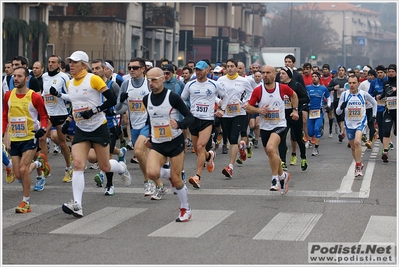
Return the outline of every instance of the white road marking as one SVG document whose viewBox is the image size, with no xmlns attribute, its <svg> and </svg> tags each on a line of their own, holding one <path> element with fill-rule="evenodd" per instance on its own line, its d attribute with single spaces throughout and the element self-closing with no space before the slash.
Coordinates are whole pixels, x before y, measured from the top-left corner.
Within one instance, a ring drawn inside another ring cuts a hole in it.
<svg viewBox="0 0 399 267">
<path fill-rule="evenodd" d="M 234 213 L 234 211 L 224 210 L 192 210 L 192 218 L 187 222 L 172 222 L 168 224 L 147 236 L 160 237 L 167 237 L 190 238 L 197 238 L 199 237 L 217 225 L 229 216 Z"/>
<path fill-rule="evenodd" d="M 51 234 L 75 234 L 94 235 L 98 235 L 133 217 L 145 211 L 147 209 L 134 208 L 108 207 L 107 207 L 100 210 L 78 219 L 78 218 L 73 222 L 52 231 Z M 73 216 L 71 215 L 65 214 L 65 216 Z"/>
<path fill-rule="evenodd" d="M 252 239 L 259 240 L 270 240 L 293 241 L 304 241 L 313 228 L 321 217 L 323 215 L 319 213 L 288 213 L 280 212 Z"/>
<path fill-rule="evenodd" d="M 366 228 L 361 239 L 360 239 L 359 243 L 367 243 L 386 242 L 390 242 L 397 243 L 397 234 L 396 230 L 397 222 L 397 217 L 393 216 L 378 216 L 372 215 L 370 218 Z"/>
<path fill-rule="evenodd" d="M 24 214 L 16 213 L 15 211 L 15 207 L 11 209 L 3 211 L 3 217 L 2 215 L 3 223 L 3 229 L 4 229 L 11 226 L 31 219 L 39 216 L 43 214 L 56 209 L 60 209 L 61 211 L 61 206 L 59 205 L 43 205 L 31 204 L 31 206 L 32 212 Z"/>
</svg>

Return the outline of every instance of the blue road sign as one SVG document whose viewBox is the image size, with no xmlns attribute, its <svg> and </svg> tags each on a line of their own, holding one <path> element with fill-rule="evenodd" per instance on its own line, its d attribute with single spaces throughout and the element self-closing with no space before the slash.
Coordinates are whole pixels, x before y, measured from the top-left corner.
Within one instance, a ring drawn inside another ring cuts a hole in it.
<svg viewBox="0 0 399 267">
<path fill-rule="evenodd" d="M 358 42 L 357 40 L 358 46 L 365 46 L 366 44 L 366 38 L 358 38 Z"/>
</svg>

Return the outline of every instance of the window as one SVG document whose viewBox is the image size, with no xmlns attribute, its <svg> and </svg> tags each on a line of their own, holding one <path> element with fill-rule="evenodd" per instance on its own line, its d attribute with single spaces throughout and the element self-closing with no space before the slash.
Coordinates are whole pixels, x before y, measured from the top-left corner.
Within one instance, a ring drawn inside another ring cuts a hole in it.
<svg viewBox="0 0 399 267">
<path fill-rule="evenodd" d="M 205 37 L 206 35 L 206 27 L 205 29 L 206 21 L 206 7 L 195 7 L 195 19 L 194 23 L 195 27 L 194 32 L 194 36 L 199 37 Z"/>
</svg>

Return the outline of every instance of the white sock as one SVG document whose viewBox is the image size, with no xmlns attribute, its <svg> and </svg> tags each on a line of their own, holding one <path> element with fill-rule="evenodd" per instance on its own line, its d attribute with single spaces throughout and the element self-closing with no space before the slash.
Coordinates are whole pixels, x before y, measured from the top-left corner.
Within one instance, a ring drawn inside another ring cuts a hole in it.
<svg viewBox="0 0 399 267">
<path fill-rule="evenodd" d="M 82 206 L 82 197 L 85 185 L 84 175 L 84 171 L 74 171 L 72 177 L 72 181 L 73 197 L 75 202 Z"/>
<path fill-rule="evenodd" d="M 29 203 L 30 201 L 30 197 L 27 197 L 23 196 L 23 200 L 24 202 Z"/>
<path fill-rule="evenodd" d="M 277 176 L 279 175 L 272 175 L 272 180 L 276 179 L 277 181 L 279 177 Z"/>
<path fill-rule="evenodd" d="M 114 159 L 110 159 L 109 161 L 111 165 L 110 173 L 111 172 L 112 172 L 120 174 L 124 173 L 125 171 L 124 167 Z"/>
<path fill-rule="evenodd" d="M 166 178 L 164 179 L 170 178 L 170 168 L 162 168 L 161 166 L 160 173 L 160 178 Z"/>
<path fill-rule="evenodd" d="M 229 163 L 229 167 L 231 168 L 232 171 L 234 166 L 235 165 L 230 164 Z"/>
<path fill-rule="evenodd" d="M 182 208 L 189 209 L 188 196 L 188 190 L 185 184 L 184 184 L 182 188 L 177 190 L 176 190 L 178 197 L 180 201 L 180 208 Z"/>
<path fill-rule="evenodd" d="M 36 166 L 36 170 L 37 169 L 41 167 L 42 167 L 42 166 L 41 162 L 37 161 L 34 162 Z"/>
</svg>

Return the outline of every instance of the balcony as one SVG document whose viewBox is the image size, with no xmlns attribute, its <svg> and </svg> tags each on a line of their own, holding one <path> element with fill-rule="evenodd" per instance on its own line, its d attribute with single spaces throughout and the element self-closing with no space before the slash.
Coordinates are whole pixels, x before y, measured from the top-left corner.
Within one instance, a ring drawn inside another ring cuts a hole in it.
<svg viewBox="0 0 399 267">
<path fill-rule="evenodd" d="M 65 7 L 62 5 L 55 5 L 50 13 L 49 12 L 50 19 L 59 20 L 66 20 L 64 19 L 73 20 L 92 20 L 109 21 L 113 21 L 126 22 L 127 16 L 126 12 L 127 4 L 119 3 L 113 4 L 91 3 L 70 3 Z"/>
<path fill-rule="evenodd" d="M 174 28 L 175 19 L 174 8 L 169 6 L 163 5 L 165 6 L 157 6 L 153 4 L 145 4 L 145 17 L 144 22 L 145 22 L 144 26 L 145 28 L 156 29 Z M 177 12 L 176 13 L 176 17 L 178 17 Z"/>
</svg>

